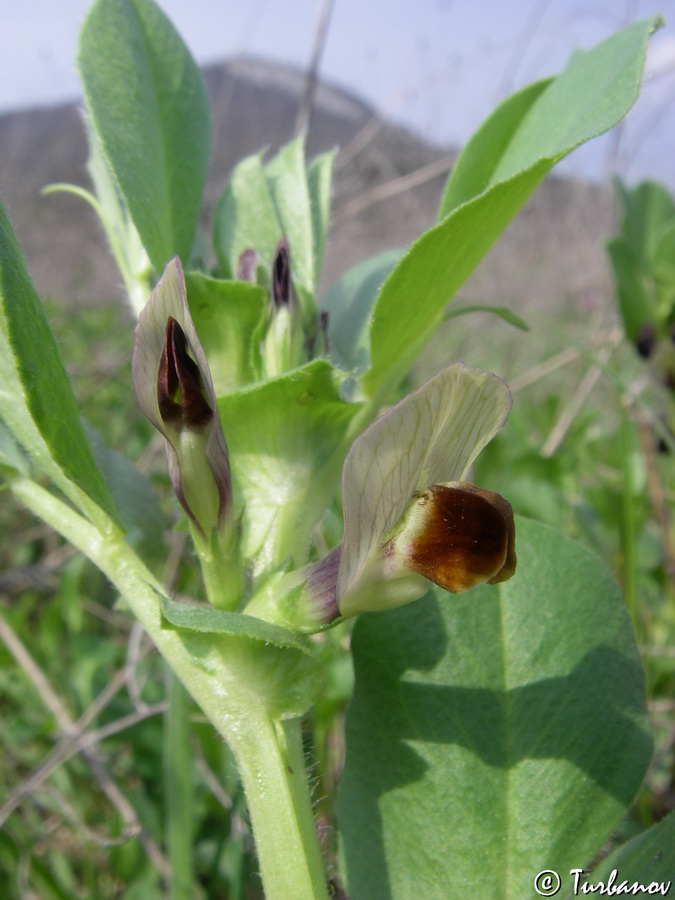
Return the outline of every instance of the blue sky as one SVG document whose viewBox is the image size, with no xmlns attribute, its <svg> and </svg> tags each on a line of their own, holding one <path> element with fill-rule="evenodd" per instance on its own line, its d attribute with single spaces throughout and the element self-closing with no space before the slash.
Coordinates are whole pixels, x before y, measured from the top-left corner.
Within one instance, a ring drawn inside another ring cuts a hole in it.
<svg viewBox="0 0 675 900">
<path fill-rule="evenodd" d="M 577 151 L 567 164 L 568 171 L 600 178 L 616 167 L 631 181 L 650 176 L 675 185 L 675 0 L 335 0 L 322 66 L 323 76 L 355 93 L 438 144 L 462 144 L 498 101 L 521 85 L 562 69 L 575 46 L 590 47 L 629 22 L 661 13 L 673 22 L 652 38 L 648 70 L 650 74 L 639 102 L 618 136 Z M 90 2 L 85 0 L 0 0 L 0 110 L 59 102 L 77 96 L 79 90 L 75 65 L 77 33 Z M 158 0 L 201 63 L 241 53 L 254 55 L 305 66 L 309 58 L 321 0 Z"/>
</svg>

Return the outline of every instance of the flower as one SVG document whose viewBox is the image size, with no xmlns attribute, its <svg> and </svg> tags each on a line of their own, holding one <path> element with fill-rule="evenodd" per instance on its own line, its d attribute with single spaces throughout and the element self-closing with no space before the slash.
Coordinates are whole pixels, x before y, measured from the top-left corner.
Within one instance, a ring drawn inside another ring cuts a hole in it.
<svg viewBox="0 0 675 900">
<path fill-rule="evenodd" d="M 221 530 L 230 523 L 232 512 L 232 492 L 229 460 L 210 372 L 190 314 L 180 259 L 176 257 L 168 263 L 160 280 L 139 317 L 132 362 L 132 378 L 139 405 L 148 419 L 165 437 L 170 478 L 176 495 L 200 537 L 208 539 L 213 529 Z"/>
<path fill-rule="evenodd" d="M 383 414 L 355 440 L 344 462 L 342 484 L 344 536 L 341 546 L 316 563 L 285 577 L 286 596 L 280 606 L 287 625 L 309 632 L 364 611 L 393 608 L 425 595 L 431 581 L 452 592 L 461 592 L 486 582 L 495 583 L 511 577 L 516 567 L 515 532 L 511 507 L 500 495 L 476 487 L 465 480 L 478 453 L 504 424 L 511 405 L 511 395 L 505 383 L 490 373 L 458 364 L 447 368 Z"/>
</svg>

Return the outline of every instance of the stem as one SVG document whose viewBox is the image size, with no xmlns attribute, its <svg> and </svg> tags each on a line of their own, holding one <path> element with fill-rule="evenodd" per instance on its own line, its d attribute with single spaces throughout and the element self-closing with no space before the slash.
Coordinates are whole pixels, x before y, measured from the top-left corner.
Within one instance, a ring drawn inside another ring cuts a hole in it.
<svg viewBox="0 0 675 900">
<path fill-rule="evenodd" d="M 171 871 L 170 900 L 190 900 L 193 896 L 193 812 L 192 753 L 190 745 L 189 697 L 185 689 L 171 669 L 166 667 L 169 707 L 165 717 L 164 738 L 164 785 L 167 812 L 166 825 Z"/>
<path fill-rule="evenodd" d="M 245 588 L 242 566 L 234 534 L 230 533 L 226 539 L 220 539 L 214 529 L 210 541 L 203 538 L 196 529 L 191 528 L 193 541 L 199 560 L 207 598 L 214 608 L 233 611 L 241 603 Z"/>
<path fill-rule="evenodd" d="M 10 484 L 12 492 L 21 502 L 90 558 L 119 590 L 164 657 L 231 748 L 239 766 L 248 801 L 267 900 L 328 900 L 327 888 L 304 763 L 299 718 L 279 722 L 266 713 L 264 682 L 259 689 L 247 682 L 249 654 L 220 652 L 228 641 L 230 650 L 238 646 L 235 638 L 213 635 L 223 640 L 208 641 L 211 635 L 186 634 L 163 626 L 158 598 L 162 587 L 116 530 L 105 535 L 60 499 L 28 478 L 15 478 Z"/>
<path fill-rule="evenodd" d="M 268 718 L 257 720 L 248 719 L 237 739 L 230 741 L 243 782 L 254 833 L 266 900 L 328 900 L 326 877 L 317 834 L 306 773 L 299 718 L 278 722 Z"/>
</svg>

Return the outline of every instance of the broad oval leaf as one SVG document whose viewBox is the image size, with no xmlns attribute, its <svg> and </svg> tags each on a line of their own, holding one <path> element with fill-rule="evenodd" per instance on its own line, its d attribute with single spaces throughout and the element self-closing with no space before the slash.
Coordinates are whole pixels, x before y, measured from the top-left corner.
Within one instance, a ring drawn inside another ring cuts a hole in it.
<svg viewBox="0 0 675 900">
<path fill-rule="evenodd" d="M 454 597 L 434 588 L 426 598 L 392 612 L 365 614 L 357 621 L 353 636 L 356 686 L 346 725 L 346 763 L 338 797 L 343 869 L 351 900 L 444 900 L 468 895 L 479 900 L 517 900 L 534 895 L 533 879 L 541 869 L 563 872 L 588 865 L 626 811 L 649 763 L 652 749 L 640 662 L 623 600 L 611 576 L 589 551 L 549 527 L 523 519 L 518 521 L 519 569 L 513 580 Z"/>
</svg>

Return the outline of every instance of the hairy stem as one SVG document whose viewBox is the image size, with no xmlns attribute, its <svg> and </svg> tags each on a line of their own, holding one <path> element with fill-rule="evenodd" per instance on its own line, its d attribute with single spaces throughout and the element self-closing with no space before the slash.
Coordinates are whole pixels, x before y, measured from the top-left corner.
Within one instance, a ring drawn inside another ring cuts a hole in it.
<svg viewBox="0 0 675 900">
<path fill-rule="evenodd" d="M 279 721 L 267 714 L 263 686 L 258 688 L 247 677 L 247 654 L 223 652 L 223 642 L 209 641 L 212 635 L 186 636 L 162 623 L 159 598 L 162 588 L 118 531 L 112 529 L 106 536 L 67 504 L 28 478 L 18 478 L 11 482 L 12 492 L 21 502 L 90 558 L 118 589 L 173 670 L 233 750 L 245 787 L 267 900 L 327 900 L 327 886 L 314 819 L 303 756 L 299 718 Z"/>
</svg>

